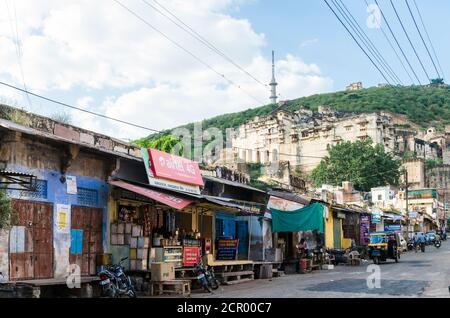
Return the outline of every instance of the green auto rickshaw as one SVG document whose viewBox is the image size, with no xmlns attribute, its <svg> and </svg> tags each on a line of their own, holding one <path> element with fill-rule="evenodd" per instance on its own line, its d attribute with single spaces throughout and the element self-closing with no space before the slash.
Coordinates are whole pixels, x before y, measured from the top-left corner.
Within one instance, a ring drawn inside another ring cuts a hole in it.
<svg viewBox="0 0 450 318">
<path fill-rule="evenodd" d="M 374 264 L 380 264 L 381 262 L 385 262 L 389 259 L 393 259 L 397 264 L 399 260 L 401 252 L 401 246 L 399 236 L 394 232 L 375 232 L 370 234 L 370 242 L 368 246 L 368 253 L 369 257 L 373 260 Z"/>
</svg>

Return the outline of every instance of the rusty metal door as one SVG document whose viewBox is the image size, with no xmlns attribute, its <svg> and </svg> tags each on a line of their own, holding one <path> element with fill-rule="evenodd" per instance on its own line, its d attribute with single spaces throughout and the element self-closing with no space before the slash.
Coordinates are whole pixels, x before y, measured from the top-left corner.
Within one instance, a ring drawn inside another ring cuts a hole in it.
<svg viewBox="0 0 450 318">
<path fill-rule="evenodd" d="M 82 247 L 79 253 L 71 249 L 70 258 L 70 263 L 80 266 L 82 276 L 96 275 L 96 255 L 102 253 L 103 249 L 102 242 L 102 224 L 103 210 L 101 209 L 76 206 L 72 206 L 71 215 L 71 227 L 72 231 L 80 231 L 82 239 Z"/>
<path fill-rule="evenodd" d="M 13 227 L 10 235 L 10 274 L 11 280 L 38 279 L 53 278 L 53 237 L 52 233 L 53 207 L 51 204 L 21 200 L 12 200 L 12 216 L 11 218 Z M 16 240 L 16 243 L 11 241 Z"/>
</svg>

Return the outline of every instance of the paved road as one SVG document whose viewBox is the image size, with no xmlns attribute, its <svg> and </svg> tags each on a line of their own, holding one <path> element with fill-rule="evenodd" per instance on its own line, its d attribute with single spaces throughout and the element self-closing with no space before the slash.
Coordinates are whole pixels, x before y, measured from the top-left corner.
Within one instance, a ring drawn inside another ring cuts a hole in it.
<svg viewBox="0 0 450 318">
<path fill-rule="evenodd" d="M 330 271 L 319 271 L 303 275 L 289 275 L 269 280 L 260 280 L 229 286 L 222 286 L 212 295 L 201 293 L 193 293 L 192 298 L 222 297 L 237 298 L 245 298 L 249 297 L 264 298 L 277 297 L 288 298 L 305 297 L 309 298 L 320 297 L 351 297 L 355 298 L 364 297 L 443 297 L 450 298 L 449 288 L 450 282 L 450 241 L 445 241 L 440 249 L 430 246 L 426 248 L 426 253 L 419 253 L 409 252 L 403 255 L 398 265 L 392 261 L 380 265 L 381 275 L 380 288 L 368 288 L 367 279 L 372 273 L 366 272 L 371 262 L 365 262 L 362 266 L 354 267 L 341 265 Z"/>
</svg>

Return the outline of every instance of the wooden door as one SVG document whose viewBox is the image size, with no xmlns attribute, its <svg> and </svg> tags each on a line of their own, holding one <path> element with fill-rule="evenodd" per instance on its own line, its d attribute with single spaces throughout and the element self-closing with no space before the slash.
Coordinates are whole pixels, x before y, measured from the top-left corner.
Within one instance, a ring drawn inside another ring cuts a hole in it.
<svg viewBox="0 0 450 318">
<path fill-rule="evenodd" d="M 10 274 L 11 280 L 44 279 L 53 277 L 53 237 L 52 232 L 53 208 L 52 204 L 20 200 L 12 200 L 12 228 L 10 234 Z"/>
<path fill-rule="evenodd" d="M 70 256 L 70 263 L 80 266 L 82 276 L 96 275 L 96 255 L 102 253 L 103 249 L 102 242 L 102 226 L 103 210 L 94 208 L 76 206 L 72 206 L 71 215 L 71 223 L 72 237 L 78 238 L 80 242 L 72 241 Z M 79 244 L 81 248 L 74 248 L 73 244 Z"/>
</svg>

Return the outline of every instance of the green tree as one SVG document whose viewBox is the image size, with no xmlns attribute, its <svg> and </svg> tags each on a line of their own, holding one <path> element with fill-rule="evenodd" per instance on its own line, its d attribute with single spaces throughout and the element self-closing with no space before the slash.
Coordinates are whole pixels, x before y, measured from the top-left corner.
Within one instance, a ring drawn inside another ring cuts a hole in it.
<svg viewBox="0 0 450 318">
<path fill-rule="evenodd" d="M 311 174 L 312 179 L 318 187 L 324 184 L 341 185 L 343 181 L 351 181 L 356 189 L 362 191 L 369 191 L 374 187 L 388 185 L 398 185 L 400 174 L 400 162 L 394 159 L 391 154 L 386 153 L 383 146 L 378 144 L 374 148 L 372 140 L 368 139 L 364 141 L 346 142 L 333 146 L 329 152 L 329 156 L 325 157 L 317 168 Z"/>
<path fill-rule="evenodd" d="M 6 228 L 9 224 L 11 212 L 11 202 L 7 195 L 6 189 L 2 187 L 0 187 L 0 229 L 2 229 Z"/>
<path fill-rule="evenodd" d="M 145 148 L 150 148 L 157 149 L 164 152 L 171 153 L 177 155 L 182 156 L 184 151 L 184 146 L 182 142 L 177 138 L 171 135 L 166 135 L 154 140 L 142 139 L 135 142 L 138 146 Z"/>
</svg>

